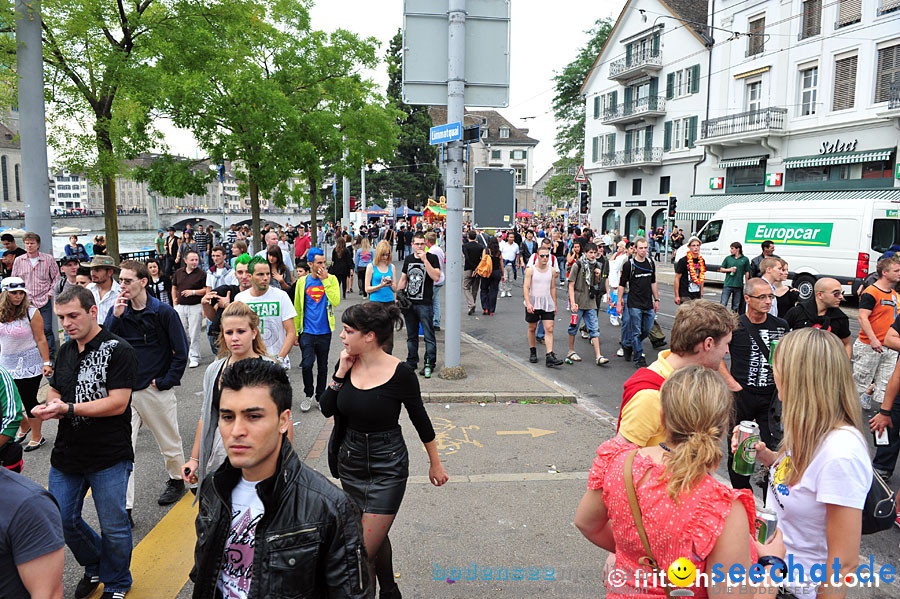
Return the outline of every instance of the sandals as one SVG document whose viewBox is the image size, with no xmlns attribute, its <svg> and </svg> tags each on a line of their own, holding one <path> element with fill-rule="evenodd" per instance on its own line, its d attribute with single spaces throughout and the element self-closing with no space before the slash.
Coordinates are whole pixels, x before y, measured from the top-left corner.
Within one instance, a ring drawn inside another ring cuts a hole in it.
<svg viewBox="0 0 900 599">
<path fill-rule="evenodd" d="M 566 358 L 574 362 L 578 362 L 583 360 L 582 359 L 576 352 L 572 351 L 566 356 Z"/>
<path fill-rule="evenodd" d="M 45 444 L 46 440 L 43 436 L 39 441 L 35 443 L 34 441 L 29 442 L 23 449 L 24 452 L 29 452 L 37 450 Z"/>
<path fill-rule="evenodd" d="M 17 444 L 21 444 L 24 440 L 29 434 L 31 430 L 31 428 L 30 428 L 23 433 L 17 433 L 15 437 L 14 442 Z"/>
</svg>

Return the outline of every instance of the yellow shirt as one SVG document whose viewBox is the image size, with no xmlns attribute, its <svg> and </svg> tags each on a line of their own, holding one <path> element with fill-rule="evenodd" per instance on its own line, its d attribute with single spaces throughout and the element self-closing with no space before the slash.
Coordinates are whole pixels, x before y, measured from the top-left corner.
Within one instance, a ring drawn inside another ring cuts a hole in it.
<svg viewBox="0 0 900 599">
<path fill-rule="evenodd" d="M 625 406 L 621 414 L 621 419 L 618 433 L 631 442 L 643 447 L 653 446 L 665 441 L 666 435 L 661 420 L 661 409 L 660 392 L 652 389 L 644 389 L 637 392 Z M 666 359 L 671 354 L 671 350 L 665 350 L 659 354 L 658 359 L 647 367 L 667 380 L 674 370 Z"/>
</svg>

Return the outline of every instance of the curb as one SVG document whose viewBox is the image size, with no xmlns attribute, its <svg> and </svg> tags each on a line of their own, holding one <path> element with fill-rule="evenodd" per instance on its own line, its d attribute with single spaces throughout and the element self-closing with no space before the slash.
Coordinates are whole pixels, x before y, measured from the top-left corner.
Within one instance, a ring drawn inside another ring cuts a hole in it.
<svg viewBox="0 0 900 599">
<path fill-rule="evenodd" d="M 572 404 L 577 403 L 577 398 L 574 394 L 560 392 L 556 393 L 550 392 L 545 393 L 493 392 L 486 392 L 475 391 L 471 392 L 443 392 L 421 393 L 423 403 L 505 403 L 513 401 L 522 401 L 530 403 L 563 404 Z"/>
</svg>

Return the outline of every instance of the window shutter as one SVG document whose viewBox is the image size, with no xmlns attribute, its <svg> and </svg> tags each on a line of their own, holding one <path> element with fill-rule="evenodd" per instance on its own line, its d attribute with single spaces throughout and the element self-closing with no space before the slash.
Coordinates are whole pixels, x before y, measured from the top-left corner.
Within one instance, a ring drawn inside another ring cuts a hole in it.
<svg viewBox="0 0 900 599">
<path fill-rule="evenodd" d="M 653 132 L 653 126 L 651 125 L 646 127 L 645 132 L 645 149 L 649 152 L 652 148 L 652 144 L 653 140 L 652 136 Z"/>
<path fill-rule="evenodd" d="M 666 93 L 665 95 L 666 99 L 672 99 L 674 96 L 674 82 L 675 72 L 671 73 L 668 73 L 666 77 Z"/>
<path fill-rule="evenodd" d="M 690 93 L 699 93 L 700 68 L 700 64 L 696 64 L 691 67 L 692 76 L 691 79 L 691 86 Z"/>
<path fill-rule="evenodd" d="M 689 122 L 688 129 L 689 127 L 688 140 L 688 147 L 693 148 L 695 147 L 695 141 L 697 137 L 698 120 L 698 116 L 693 116 L 689 118 Z"/>
<path fill-rule="evenodd" d="M 624 99 L 623 114 L 629 114 L 633 111 L 633 107 L 631 106 L 633 93 L 633 88 L 627 86 L 624 90 Z"/>
<path fill-rule="evenodd" d="M 889 47 L 880 49 L 878 55 L 878 65 L 876 78 L 875 103 L 889 101 L 891 83 L 896 80 L 900 80 L 900 44 Z"/>
<path fill-rule="evenodd" d="M 664 145 L 663 149 L 667 152 L 671 150 L 671 140 L 673 123 L 670 121 L 666 121 L 664 125 Z"/>
<path fill-rule="evenodd" d="M 840 110 L 854 107 L 855 103 L 855 93 L 857 62 L 857 55 L 835 61 L 834 97 L 832 110 Z"/>
<path fill-rule="evenodd" d="M 881 5 L 878 14 L 881 15 L 885 14 L 900 8 L 900 0 L 881 0 Z"/>
<path fill-rule="evenodd" d="M 655 34 L 652 39 L 652 56 L 658 56 L 660 48 L 660 38 L 659 34 Z"/>
<path fill-rule="evenodd" d="M 835 27 L 841 27 L 859 22 L 862 14 L 861 0 L 840 0 L 838 15 L 838 20 Z"/>
<path fill-rule="evenodd" d="M 650 80 L 649 94 L 652 99 L 650 102 L 651 107 L 655 106 L 655 98 L 658 93 L 658 77 L 652 77 Z"/>
<path fill-rule="evenodd" d="M 597 120 L 600 116 L 600 99 L 601 99 L 599 95 L 594 96 L 593 107 L 593 118 Z"/>
<path fill-rule="evenodd" d="M 627 133 L 626 131 L 625 144 L 625 150 L 626 154 L 630 152 L 632 148 L 632 137 L 633 133 L 632 131 L 628 131 Z"/>
<path fill-rule="evenodd" d="M 626 66 L 630 67 L 632 62 L 632 44 L 627 44 L 626 47 Z"/>
<path fill-rule="evenodd" d="M 599 156 L 599 137 L 595 136 L 592 140 L 592 162 L 597 164 Z"/>
<path fill-rule="evenodd" d="M 523 160 L 527 158 L 527 150 L 521 150 L 521 159 L 523 159 Z"/>
<path fill-rule="evenodd" d="M 606 151 L 608 155 L 613 155 L 616 151 L 616 134 L 612 133 L 607 135 L 607 146 Z"/>
<path fill-rule="evenodd" d="M 803 3 L 803 12 L 801 30 L 801 39 L 819 35 L 821 31 L 821 0 L 805 0 Z"/>
<path fill-rule="evenodd" d="M 609 93 L 609 105 L 608 107 L 611 112 L 615 112 L 617 104 L 617 91 L 615 90 Z"/>
</svg>

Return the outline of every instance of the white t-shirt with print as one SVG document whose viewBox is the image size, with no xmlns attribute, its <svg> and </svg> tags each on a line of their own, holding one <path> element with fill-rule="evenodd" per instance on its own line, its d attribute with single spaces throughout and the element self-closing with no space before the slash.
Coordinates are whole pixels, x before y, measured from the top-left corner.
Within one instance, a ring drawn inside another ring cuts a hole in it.
<svg viewBox="0 0 900 599">
<path fill-rule="evenodd" d="M 798 484 L 789 488 L 784 484 L 790 464 L 790 456 L 785 456 L 770 467 L 769 485 L 766 507 L 776 512 L 788 554 L 792 556 L 794 563 L 802 564 L 807 581 L 812 565 L 826 562 L 828 553 L 826 535 L 826 504 L 862 509 L 871 486 L 873 472 L 866 442 L 861 433 L 853 427 L 845 426 L 830 432 L 822 442 Z M 799 598 L 815 598 L 817 585 L 813 583 L 802 588 L 795 588 L 791 591 Z M 797 587 L 793 581 L 790 586 Z"/>
<path fill-rule="evenodd" d="M 264 506 L 256 491 L 257 482 L 249 482 L 241 478 L 231 494 L 232 517 L 230 530 L 224 551 L 223 563 L 217 584 L 218 590 L 222 593 L 223 599 L 247 599 L 251 583 L 254 554 L 256 527 L 264 514 Z"/>
<path fill-rule="evenodd" d="M 270 286 L 263 296 L 254 297 L 249 289 L 239 293 L 235 296 L 234 301 L 241 301 L 247 304 L 260 318 L 260 332 L 268 352 L 273 355 L 278 354 L 286 338 L 283 322 L 292 319 L 297 315 L 294 305 L 287 293 L 280 289 Z"/>
<path fill-rule="evenodd" d="M 428 248 L 427 252 L 434 254 L 438 257 L 440 270 L 440 277 L 438 281 L 434 283 L 435 286 L 439 286 L 444 284 L 445 280 L 445 264 L 446 260 L 444 251 L 437 244 Z"/>
</svg>

